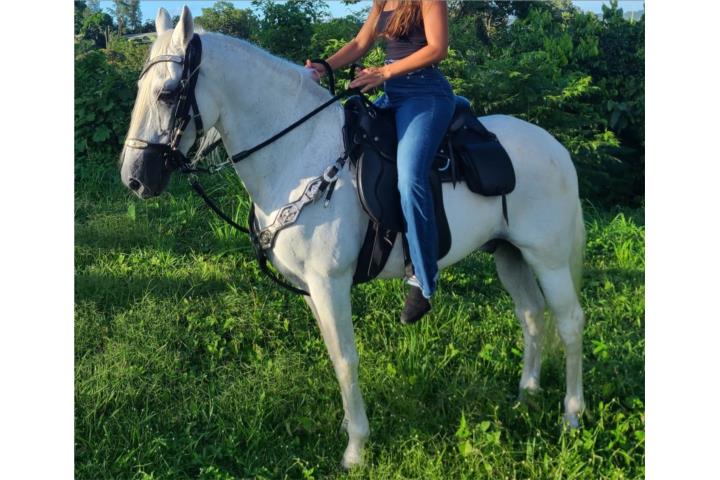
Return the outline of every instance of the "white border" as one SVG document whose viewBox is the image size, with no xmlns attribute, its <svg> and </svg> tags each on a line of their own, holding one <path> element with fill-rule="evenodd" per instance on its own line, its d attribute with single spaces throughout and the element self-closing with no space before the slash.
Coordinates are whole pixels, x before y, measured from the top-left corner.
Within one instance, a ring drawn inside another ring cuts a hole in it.
<svg viewBox="0 0 720 480">
<path fill-rule="evenodd" d="M 1 202 L 2 208 L 2 317 L 0 337 L 0 363 L 3 381 L 0 399 L 0 454 L 3 478 L 73 478 L 73 228 L 73 147 L 74 141 L 73 122 L 73 29 L 74 5 L 72 1 L 54 2 L 8 3 L 3 6 L 3 69 L 0 90 L 3 106 L 2 121 L 3 141 Z"/>
<path fill-rule="evenodd" d="M 1 90 L 3 102 L 2 215 L 2 320 L 0 324 L 0 361 L 3 385 L 0 401 L 0 456 L 4 478 L 73 478 L 73 141 L 73 2 L 47 2 L 4 5 L 5 33 Z M 647 178 L 647 311 L 646 334 L 647 478 L 703 478 L 716 470 L 715 445 L 719 424 L 715 410 L 715 378 L 720 321 L 712 300 L 717 296 L 718 246 L 714 233 L 720 210 L 720 175 L 717 140 L 720 134 L 717 70 L 717 32 L 718 4 L 710 2 L 657 2 L 647 3 L 646 62 Z"/>
<path fill-rule="evenodd" d="M 720 137 L 717 71 L 718 4 L 713 2 L 653 2 L 646 4 L 646 234 L 646 418 L 647 478 L 709 478 L 717 473 L 717 441 L 718 417 L 715 413 L 716 375 L 720 363 L 715 355 L 719 348 L 720 317 L 713 301 L 719 296 L 717 276 L 719 247 L 716 235 L 719 215 L 720 173 L 717 141 Z"/>
</svg>

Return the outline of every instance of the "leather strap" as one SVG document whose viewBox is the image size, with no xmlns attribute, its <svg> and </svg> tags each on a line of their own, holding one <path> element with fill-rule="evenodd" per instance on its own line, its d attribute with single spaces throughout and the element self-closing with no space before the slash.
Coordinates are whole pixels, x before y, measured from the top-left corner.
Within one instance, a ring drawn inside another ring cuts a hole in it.
<svg viewBox="0 0 720 480">
<path fill-rule="evenodd" d="M 507 225 L 509 226 L 508 212 L 507 205 L 506 196 L 504 193 L 502 196 L 502 213 Z"/>
<path fill-rule="evenodd" d="M 336 95 L 295 122 L 271 137 L 257 145 L 249 149 L 239 152 L 231 157 L 233 162 L 236 163 L 240 161 L 285 135 L 328 106 L 341 98 L 355 94 L 360 94 L 360 88 L 357 87 L 348 89 Z"/>
<path fill-rule="evenodd" d="M 141 79 L 147 71 L 154 65 L 158 63 L 166 62 L 170 62 L 177 63 L 181 65 L 184 63 L 184 58 L 176 55 L 159 55 L 149 60 L 147 64 L 144 67 L 140 75 Z"/>
<path fill-rule="evenodd" d="M 304 290 L 298 288 L 286 282 L 272 272 L 267 265 L 267 257 L 264 250 L 260 244 L 260 240 L 257 234 L 257 228 L 254 210 L 255 206 L 253 202 L 249 210 L 248 223 L 249 234 L 253 248 L 255 252 L 257 261 L 262 272 L 278 285 L 294 293 L 309 296 L 310 294 Z"/>
<path fill-rule="evenodd" d="M 364 69 L 365 67 L 364 65 L 357 63 L 353 63 L 350 65 L 349 72 L 349 78 L 351 83 L 354 80 L 355 76 L 355 71 L 357 68 Z"/>
<path fill-rule="evenodd" d="M 203 188 L 197 180 L 191 177 L 190 184 L 197 194 L 204 200 L 208 207 L 222 219 L 236 229 L 249 235 L 253 248 L 261 271 L 275 283 L 293 293 L 304 295 L 310 295 L 305 291 L 297 288 L 284 281 L 272 272 L 267 265 L 267 258 L 258 238 L 257 229 L 254 212 L 254 204 L 251 205 L 248 221 L 248 228 L 242 227 L 223 212 L 207 194 Z"/>
<path fill-rule="evenodd" d="M 190 185 L 200 197 L 204 200 L 208 207 L 222 219 L 236 229 L 244 233 L 249 234 L 249 230 L 239 225 L 221 210 L 217 205 L 207 194 L 199 182 L 191 176 Z"/>
<path fill-rule="evenodd" d="M 324 59 L 311 59 L 310 61 L 313 63 L 319 63 L 323 65 L 326 71 L 328 77 L 329 89 L 332 95 L 335 95 L 335 81 L 333 69 L 330 66 Z"/>
</svg>

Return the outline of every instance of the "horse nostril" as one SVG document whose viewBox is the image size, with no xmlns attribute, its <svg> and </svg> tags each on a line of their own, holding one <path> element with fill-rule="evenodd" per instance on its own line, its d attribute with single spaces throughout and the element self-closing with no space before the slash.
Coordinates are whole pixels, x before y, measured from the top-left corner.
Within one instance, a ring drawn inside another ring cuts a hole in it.
<svg viewBox="0 0 720 480">
<path fill-rule="evenodd" d="M 136 191 L 141 187 L 141 183 L 135 179 L 130 179 L 129 183 L 128 185 L 131 190 Z"/>
</svg>

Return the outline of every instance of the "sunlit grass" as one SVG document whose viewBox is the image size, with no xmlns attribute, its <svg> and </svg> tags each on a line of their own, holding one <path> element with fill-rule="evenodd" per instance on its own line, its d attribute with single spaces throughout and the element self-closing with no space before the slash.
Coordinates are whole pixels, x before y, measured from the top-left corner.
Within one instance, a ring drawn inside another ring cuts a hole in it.
<svg viewBox="0 0 720 480">
<path fill-rule="evenodd" d="M 246 478 L 338 478 L 346 475 L 338 466 L 347 438 L 340 430 L 342 410 L 338 386 L 314 320 L 300 297 L 281 291 L 259 273 L 248 242 L 214 217 L 182 180 L 174 180 L 165 196 L 144 203 L 130 196 L 121 185 L 112 159 L 106 165 L 79 166 L 76 173 L 76 399 L 76 472 L 78 478 L 213 479 Z M 417 326 L 405 327 L 397 322 L 404 295 L 400 281 L 375 282 L 355 288 L 353 317 L 361 360 L 360 376 L 372 433 L 367 449 L 367 466 L 350 474 L 350 478 L 639 478 L 644 476 L 644 231 L 642 210 L 603 212 L 586 205 L 588 241 L 582 302 L 587 316 L 584 359 L 587 410 L 582 430 L 567 433 L 560 426 L 564 388 L 564 363 L 561 352 L 551 352 L 543 365 L 543 392 L 523 404 L 516 401 L 523 343 L 510 300 L 497 279 L 491 257 L 478 253 L 443 273 L 433 313 Z M 249 204 L 236 183 L 205 179 L 206 189 L 244 224 Z"/>
</svg>

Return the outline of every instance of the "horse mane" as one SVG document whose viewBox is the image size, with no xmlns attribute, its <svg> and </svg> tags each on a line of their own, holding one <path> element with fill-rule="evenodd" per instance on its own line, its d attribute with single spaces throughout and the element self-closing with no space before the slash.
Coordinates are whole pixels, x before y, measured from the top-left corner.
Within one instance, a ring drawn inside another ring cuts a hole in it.
<svg viewBox="0 0 720 480">
<path fill-rule="evenodd" d="M 246 40 L 216 32 L 208 32 L 197 26 L 195 32 L 208 39 L 216 40 L 231 50 L 235 51 L 250 63 L 257 62 L 263 65 L 274 76 L 288 80 L 288 87 L 305 95 L 310 95 L 318 99 L 318 104 L 330 98 L 330 92 L 312 79 L 310 73 L 305 67 L 294 63 L 285 58 L 273 54 L 259 46 Z M 150 82 L 142 82 L 139 86 L 138 94 L 132 114 L 128 135 L 136 130 L 138 122 L 143 121 L 158 123 L 159 115 L 156 108 L 157 102 L 152 98 L 152 91 Z M 172 30 L 157 36 L 148 54 L 148 59 L 168 52 L 172 36 Z M 219 139 L 219 133 L 214 129 L 210 129 L 202 140 L 199 151 Z M 162 79 L 168 76 L 168 71 L 165 67 L 154 73 Z M 145 118 L 141 114 L 146 107 L 150 117 Z M 158 126 L 151 123 L 152 128 Z M 194 161 L 200 160 L 196 157 Z"/>
<path fill-rule="evenodd" d="M 150 82 L 140 82 L 138 86 L 138 91 L 137 96 L 131 116 L 131 120 L 128 132 L 128 137 L 134 131 L 139 121 L 147 121 L 151 123 L 158 122 L 158 114 L 155 101 L 153 102 Z M 166 53 L 172 37 L 172 30 L 157 37 L 156 41 L 152 44 L 147 56 L 146 61 L 155 56 Z M 163 79 L 168 76 L 168 72 L 166 68 L 158 69 L 159 76 Z M 149 116 L 146 120 L 141 114 L 146 107 L 148 108 Z"/>
<path fill-rule="evenodd" d="M 255 44 L 246 40 L 216 32 L 200 31 L 196 30 L 196 34 L 201 32 L 203 37 L 221 41 L 227 46 L 236 51 L 245 58 L 262 63 L 274 75 L 288 79 L 298 78 L 297 82 L 290 82 L 296 85 L 300 83 L 298 87 L 302 87 L 301 93 L 317 97 L 319 103 L 330 98 L 329 91 L 312 79 L 307 69 L 303 66 L 298 65 L 281 56 L 275 55 Z M 214 164 L 224 161 L 225 157 L 216 149 L 206 158 L 201 157 L 200 153 L 211 145 L 221 140 L 220 133 L 214 128 L 206 130 L 205 135 L 201 138 L 192 163 L 195 164 L 202 160 L 210 164 Z"/>
<path fill-rule="evenodd" d="M 269 68 L 270 72 L 274 75 L 286 78 L 297 78 L 302 85 L 303 93 L 317 96 L 322 99 L 330 99 L 329 91 L 313 80 L 312 79 L 308 70 L 303 66 L 295 63 L 281 56 L 273 54 L 265 49 L 247 40 L 231 36 L 216 32 L 202 32 L 203 37 L 215 38 L 223 41 L 233 49 L 236 50 L 246 58 L 254 60 Z"/>
</svg>

